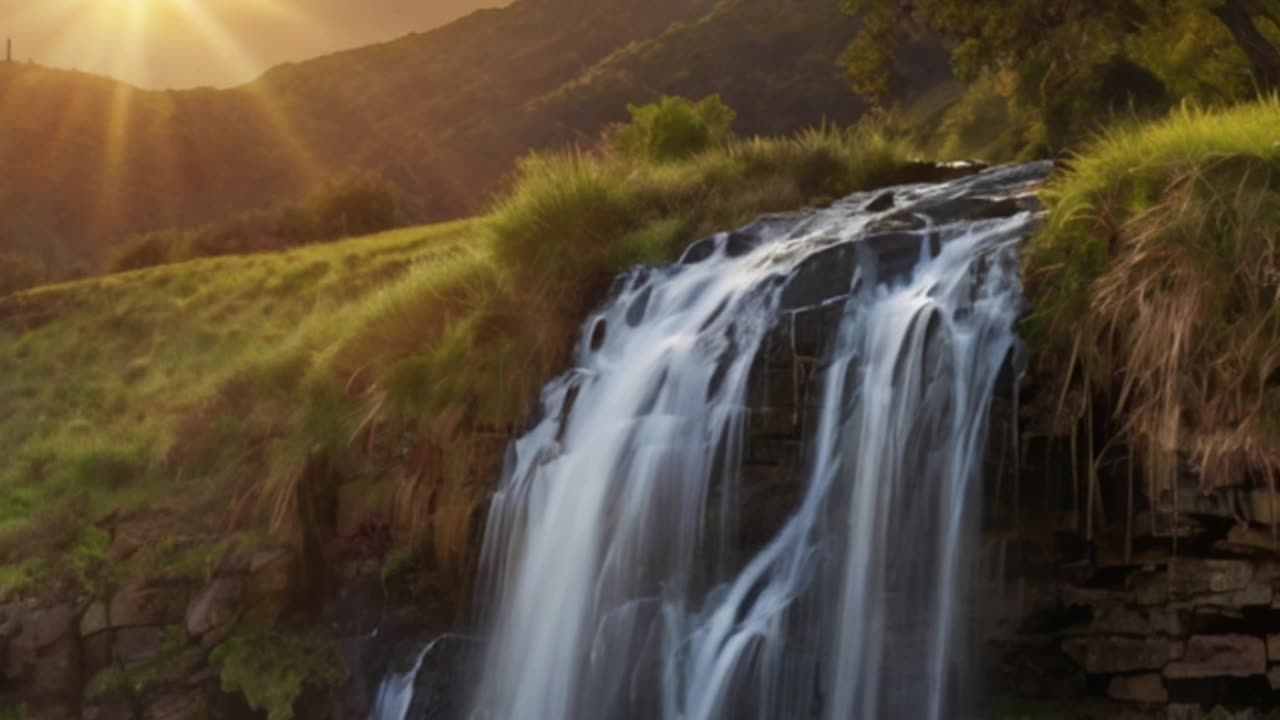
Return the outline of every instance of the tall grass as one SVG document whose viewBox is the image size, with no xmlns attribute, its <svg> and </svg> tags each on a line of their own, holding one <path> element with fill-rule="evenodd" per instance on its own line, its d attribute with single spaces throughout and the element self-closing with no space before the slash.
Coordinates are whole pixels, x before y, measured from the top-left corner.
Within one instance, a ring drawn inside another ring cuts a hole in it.
<svg viewBox="0 0 1280 720">
<path fill-rule="evenodd" d="M 788 139 L 740 139 L 688 158 L 652 163 L 610 154 L 578 151 L 532 156 L 523 162 L 513 189 L 476 222 L 400 232 L 284 253 L 199 261 L 20 294 L 0 304 L 0 373 L 0 449 L 18 458 L 49 447 L 42 465 L 10 466 L 0 473 L 0 508 L 15 507 L 15 531 L 85 491 L 107 500 L 116 496 L 93 487 L 120 473 L 92 473 L 75 482 L 53 483 L 45 477 L 80 462 L 60 444 L 71 426 L 104 445 L 146 449 L 128 457 L 130 473 L 158 478 L 151 493 L 115 510 L 199 517 L 199 527 L 271 528 L 293 542 L 314 542 L 329 530 L 327 512 L 339 484 L 378 476 L 395 480 L 396 535 L 432 557 L 438 571 L 461 574 L 507 440 L 527 422 L 540 386 L 566 366 L 581 319 L 602 298 L 614 274 L 633 264 L 666 262 L 697 237 L 736 226 L 762 213 L 794 209 L 893 181 L 907 162 L 907 148 L 869 127 L 850 131 L 816 130 Z"/>
<path fill-rule="evenodd" d="M 1153 491 L 1171 490 L 1182 459 L 1198 468 L 1206 488 L 1273 483 L 1280 466 L 1280 203 L 1280 102 L 1275 97 L 1225 111 L 1208 112 L 1186 107 L 1159 124 L 1113 133 L 1084 150 L 1046 194 L 1051 211 L 1047 229 L 1026 250 L 1026 284 L 1036 306 L 1025 327 L 1039 351 L 1041 375 L 1053 383 L 1056 411 L 1064 423 L 1079 422 L 1098 403 L 1118 420 L 1125 441 L 1140 452 Z"/>
</svg>

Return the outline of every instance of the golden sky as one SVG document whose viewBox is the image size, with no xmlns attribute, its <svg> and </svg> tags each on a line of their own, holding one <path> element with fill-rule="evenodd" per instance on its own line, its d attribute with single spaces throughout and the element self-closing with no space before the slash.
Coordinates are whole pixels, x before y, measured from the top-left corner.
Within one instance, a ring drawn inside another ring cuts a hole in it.
<svg viewBox="0 0 1280 720">
<path fill-rule="evenodd" d="M 14 38 L 14 59 L 110 75 L 149 88 L 176 88 L 203 85 L 225 86 L 249 81 L 272 65 L 389 39 L 441 25 L 478 8 L 505 5 L 511 0 L 0 0 L 0 36 Z"/>
</svg>

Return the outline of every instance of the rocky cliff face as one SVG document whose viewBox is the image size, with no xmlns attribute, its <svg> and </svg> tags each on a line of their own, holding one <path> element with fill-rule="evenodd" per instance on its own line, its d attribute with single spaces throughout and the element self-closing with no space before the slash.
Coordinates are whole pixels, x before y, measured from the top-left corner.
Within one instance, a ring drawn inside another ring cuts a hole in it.
<svg viewBox="0 0 1280 720">
<path fill-rule="evenodd" d="M 1140 487 L 1132 495 L 1111 493 L 1090 537 L 1082 505 L 1071 502 L 1075 492 L 1068 473 L 1038 463 L 1026 468 L 1022 486 L 1039 485 L 1024 502 L 1019 520 L 992 533 L 993 582 L 993 654 L 995 686 L 1001 693 L 1060 701 L 1109 700 L 1131 711 L 1143 711 L 1162 717 L 1200 717 L 1214 707 L 1243 718 L 1280 706 L 1280 553 L 1269 523 L 1270 498 L 1264 493 L 1250 492 L 1230 503 L 1225 496 L 1200 496 L 1197 480 L 1190 474 L 1181 479 L 1181 502 L 1167 495 L 1152 498 Z M 992 505 L 992 516 L 1008 518 L 1013 511 L 1006 500 Z M 1129 472 L 1122 464 L 1120 479 Z"/>
</svg>

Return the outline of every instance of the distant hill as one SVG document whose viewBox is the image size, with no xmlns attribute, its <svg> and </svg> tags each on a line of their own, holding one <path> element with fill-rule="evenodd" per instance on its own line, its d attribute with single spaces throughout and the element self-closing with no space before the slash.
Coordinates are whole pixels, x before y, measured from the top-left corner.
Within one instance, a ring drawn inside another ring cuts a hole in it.
<svg viewBox="0 0 1280 720">
<path fill-rule="evenodd" d="M 826 119 L 844 124 L 864 111 L 845 86 L 834 61 L 855 29 L 833 0 L 521 0 L 505 8 L 480 11 L 438 30 L 273 69 L 253 84 L 227 90 L 143 91 L 99 77 L 26 65 L 0 66 L 0 248 L 38 253 L 61 274 L 72 268 L 96 269 L 103 253 L 127 233 L 203 222 L 297 197 L 325 179 L 352 166 L 381 170 L 401 193 L 407 221 L 463 216 L 481 207 L 524 151 L 580 139 L 595 140 L 604 124 L 625 118 L 625 104 L 643 102 L 665 93 L 699 96 L 719 91 L 738 112 L 740 133 L 778 133 Z"/>
</svg>

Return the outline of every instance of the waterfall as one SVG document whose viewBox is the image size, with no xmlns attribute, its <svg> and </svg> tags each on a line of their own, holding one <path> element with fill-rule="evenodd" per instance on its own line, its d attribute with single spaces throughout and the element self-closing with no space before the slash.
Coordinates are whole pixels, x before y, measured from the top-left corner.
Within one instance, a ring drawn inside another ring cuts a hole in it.
<svg viewBox="0 0 1280 720">
<path fill-rule="evenodd" d="M 415 690 L 415 683 L 424 661 L 431 649 L 429 645 L 422 649 L 409 669 L 402 672 L 390 672 L 383 680 L 377 691 L 372 709 L 367 720 L 406 720 L 413 701 Z"/>
<path fill-rule="evenodd" d="M 966 614 L 976 528 L 975 495 L 992 392 L 1011 349 L 1021 300 L 1015 248 L 1038 218 L 1015 199 L 1044 179 L 1050 167 L 1043 163 L 992 170 L 953 182 L 857 195 L 805 216 L 771 218 L 693 246 L 677 265 L 636 270 L 618 280 L 610 301 L 585 323 L 574 369 L 544 388 L 541 421 L 513 445 L 486 527 L 481 591 L 491 638 L 473 697 L 473 717 L 489 720 L 647 719 L 952 718 L 967 713 L 966 672 L 973 664 Z M 807 434 L 797 499 L 765 543 L 743 544 L 743 447 L 753 369 L 801 313 L 820 313 L 832 323 L 820 363 L 816 418 Z"/>
</svg>

